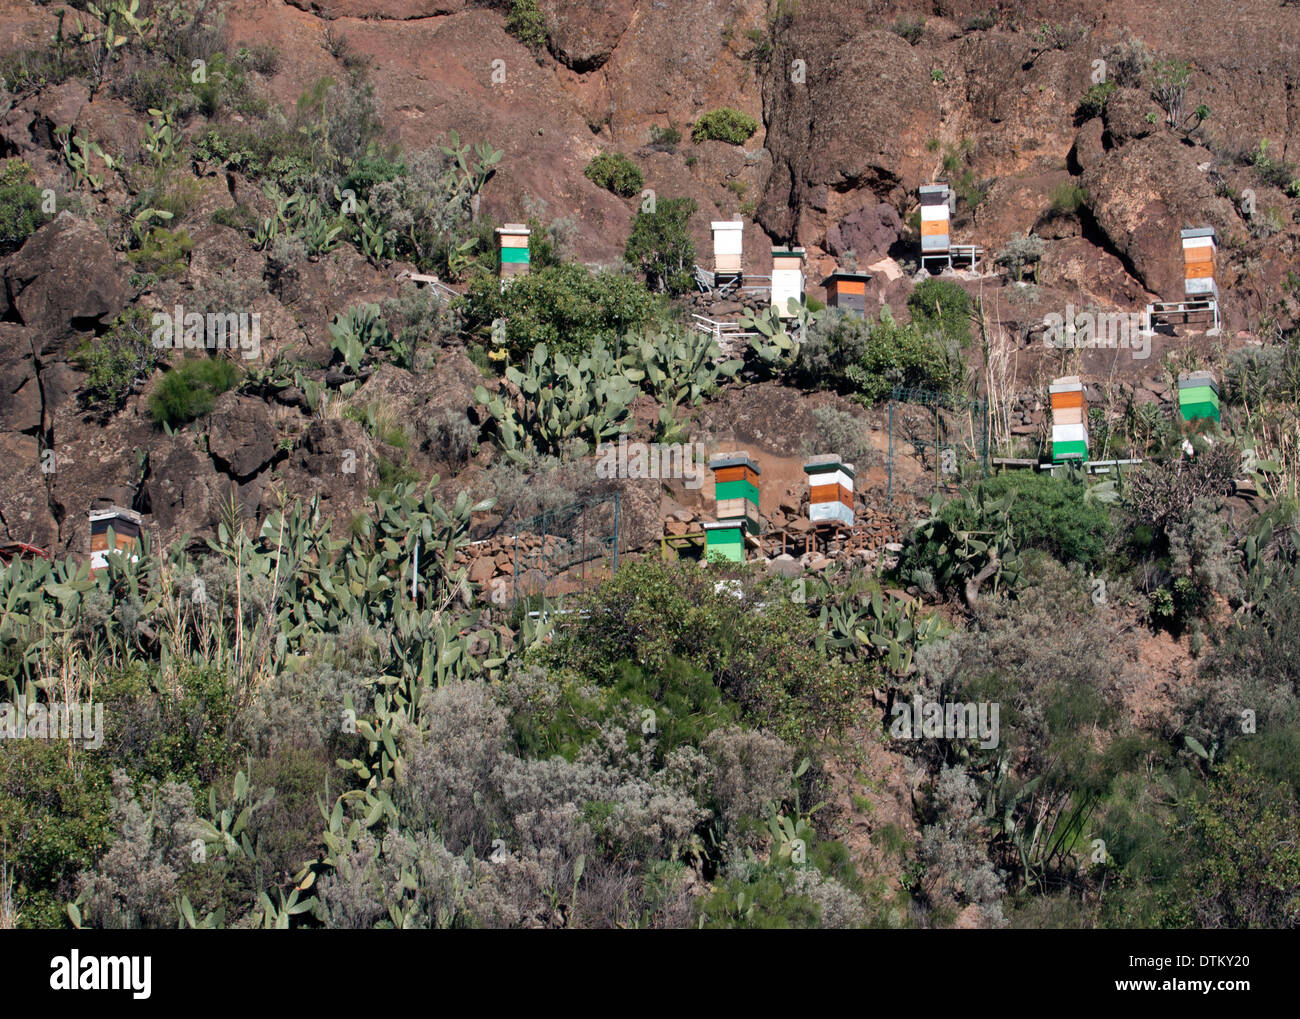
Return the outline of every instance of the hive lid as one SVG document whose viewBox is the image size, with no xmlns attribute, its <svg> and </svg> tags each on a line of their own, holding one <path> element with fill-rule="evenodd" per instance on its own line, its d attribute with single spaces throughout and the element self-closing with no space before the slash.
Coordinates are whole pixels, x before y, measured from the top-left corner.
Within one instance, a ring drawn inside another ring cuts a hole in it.
<svg viewBox="0 0 1300 1019">
<path fill-rule="evenodd" d="M 761 468 L 745 451 L 735 451 L 715 454 L 710 457 L 708 465 L 711 470 L 733 466 L 746 466 L 750 468 L 757 474 L 762 474 Z"/>
<path fill-rule="evenodd" d="M 132 510 L 116 505 L 109 505 L 90 511 L 89 516 L 90 522 L 94 523 L 105 519 L 120 518 L 128 520 L 137 525 L 142 524 L 142 518 L 140 514 Z"/>
<path fill-rule="evenodd" d="M 842 271 L 837 269 L 829 274 L 826 278 L 821 281 L 819 285 L 824 288 L 832 281 L 845 280 L 867 282 L 873 278 L 873 274 L 866 273 Z"/>
<path fill-rule="evenodd" d="M 1205 237 L 1216 238 L 1216 234 L 1215 229 L 1211 226 L 1204 226 L 1193 228 L 1186 228 L 1181 231 L 1181 238 L 1186 239 Z"/>
<path fill-rule="evenodd" d="M 846 462 L 836 454 L 825 454 L 812 457 L 804 464 L 803 469 L 806 474 L 823 473 L 829 473 L 837 470 L 842 471 L 850 477 L 855 477 L 854 465 Z"/>
</svg>

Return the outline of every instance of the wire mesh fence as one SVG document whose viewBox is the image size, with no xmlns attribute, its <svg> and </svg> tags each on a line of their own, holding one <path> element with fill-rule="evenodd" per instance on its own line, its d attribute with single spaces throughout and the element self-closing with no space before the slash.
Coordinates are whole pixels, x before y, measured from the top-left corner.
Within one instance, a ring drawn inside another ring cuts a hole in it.
<svg viewBox="0 0 1300 1019">
<path fill-rule="evenodd" d="M 584 589 L 613 575 L 618 565 L 620 534 L 623 525 L 619 492 L 611 492 L 537 515 L 517 524 L 511 544 L 512 599 L 549 598 Z"/>
<path fill-rule="evenodd" d="M 981 399 L 906 387 L 895 387 L 890 396 L 889 413 L 888 495 L 891 505 L 904 479 L 914 477 L 916 472 L 903 470 L 904 461 L 911 459 L 919 468 L 924 487 L 934 492 L 955 492 L 961 485 L 986 477 L 989 471 L 989 423 L 987 402 Z"/>
</svg>

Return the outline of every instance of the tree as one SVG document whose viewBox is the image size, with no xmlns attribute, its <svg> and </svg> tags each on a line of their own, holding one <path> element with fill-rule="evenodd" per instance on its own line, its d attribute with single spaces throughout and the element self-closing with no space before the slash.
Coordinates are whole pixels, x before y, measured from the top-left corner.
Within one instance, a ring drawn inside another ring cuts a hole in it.
<svg viewBox="0 0 1300 1019">
<path fill-rule="evenodd" d="M 699 206 L 691 198 L 675 198 L 657 202 L 652 211 L 638 213 L 626 247 L 625 259 L 645 274 L 648 287 L 654 290 L 675 295 L 685 293 L 691 286 L 695 249 L 686 225 Z"/>
<path fill-rule="evenodd" d="M 1283 785 L 1269 783 L 1250 766 L 1227 765 L 1219 773 L 1206 800 L 1193 804 L 1187 831 L 1192 849 L 1186 885 L 1173 911 L 1182 921 L 1199 928 L 1292 928 L 1300 926 L 1300 814 L 1295 795 Z"/>
</svg>

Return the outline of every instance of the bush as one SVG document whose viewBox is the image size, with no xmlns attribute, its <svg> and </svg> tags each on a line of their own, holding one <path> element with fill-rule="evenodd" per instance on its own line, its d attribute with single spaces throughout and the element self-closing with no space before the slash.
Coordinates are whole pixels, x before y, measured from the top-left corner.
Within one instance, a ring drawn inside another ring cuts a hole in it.
<svg viewBox="0 0 1300 1019">
<path fill-rule="evenodd" d="M 507 30 L 523 44 L 536 52 L 546 46 L 549 40 L 549 27 L 544 13 L 540 9 L 535 0 L 511 0 L 506 22 Z"/>
<path fill-rule="evenodd" d="M 991 29 L 997 25 L 999 18 L 999 13 L 995 8 L 987 11 L 970 15 L 962 21 L 961 26 L 963 32 L 986 31 Z"/>
<path fill-rule="evenodd" d="M 530 354 L 538 343 L 544 343 L 553 353 L 582 354 L 601 341 L 614 350 L 625 333 L 641 329 L 652 321 L 659 307 L 654 297 L 640 282 L 618 273 L 602 271 L 593 275 L 582 266 L 571 263 L 515 277 L 503 291 L 498 278 L 482 273 L 471 282 L 464 306 L 468 328 L 489 331 L 496 320 L 504 321 L 505 345 L 512 359 L 519 360 Z"/>
<path fill-rule="evenodd" d="M 795 365 L 795 375 L 803 385 L 816 389 L 850 390 L 849 370 L 862 362 L 867 353 L 871 328 L 870 320 L 836 309 L 828 309 L 814 319 L 806 331 Z"/>
<path fill-rule="evenodd" d="M 803 746 L 818 733 L 838 731 L 852 710 L 858 681 L 816 648 L 825 635 L 818 622 L 784 596 L 737 598 L 716 586 L 718 570 L 646 560 L 620 568 L 616 576 L 583 600 L 587 613 L 569 615 L 546 654 L 552 665 L 574 669 L 598 684 L 614 683 L 619 662 L 664 662 L 674 657 L 714 677 L 725 694 L 738 703 L 745 716 L 796 746 Z"/>
<path fill-rule="evenodd" d="M 1038 549 L 1047 552 L 1063 564 L 1077 563 L 1087 569 L 1102 560 L 1113 523 L 1105 506 L 1084 497 L 1088 487 L 1081 482 L 1053 477 L 1043 472 L 1014 470 L 988 478 L 983 484 L 986 493 L 995 499 L 1013 491 L 1016 495 L 1008 510 L 1017 548 L 1021 550 Z M 955 500 L 942 510 L 943 517 L 955 523 L 969 523 L 960 521 L 961 500 Z"/>
<path fill-rule="evenodd" d="M 1054 186 L 1050 196 L 1050 211 L 1053 216 L 1062 216 L 1075 215 L 1087 203 L 1087 192 L 1085 188 L 1070 181 L 1066 181 Z"/>
<path fill-rule="evenodd" d="M 695 123 L 692 130 L 692 140 L 697 143 L 712 140 L 717 140 L 736 145 L 741 145 L 757 131 L 759 124 L 754 118 L 740 111 L 728 107 L 724 107 L 702 115 Z"/>
<path fill-rule="evenodd" d="M 929 278 L 916 285 L 908 299 L 908 306 L 914 324 L 923 329 L 936 329 L 946 337 L 955 340 L 964 348 L 970 341 L 971 305 L 969 296 L 964 289 L 957 284 L 948 280 Z"/>
<path fill-rule="evenodd" d="M 673 126 L 663 127 L 652 125 L 649 130 L 649 147 L 661 151 L 673 151 L 676 145 L 680 143 L 682 137 L 680 130 Z"/>
<path fill-rule="evenodd" d="M 890 31 L 904 39 L 912 46 L 916 46 L 921 40 L 924 34 L 926 20 L 924 16 L 908 16 L 904 15 L 897 18 L 891 26 Z"/>
<path fill-rule="evenodd" d="M 637 194 L 642 188 L 644 181 L 643 175 L 635 163 L 625 155 L 618 153 L 600 153 L 591 160 L 584 172 L 585 176 L 599 186 L 621 197 L 627 198 Z"/>
<path fill-rule="evenodd" d="M 1114 80 L 1107 80 L 1089 87 L 1080 103 L 1078 109 L 1079 116 L 1085 119 L 1100 116 L 1103 112 L 1111 96 L 1118 87 Z"/>
<path fill-rule="evenodd" d="M 120 409 L 130 394 L 136 391 L 152 374 L 157 365 L 158 355 L 152 343 L 152 328 L 149 316 L 143 309 L 133 308 L 119 316 L 104 336 L 89 342 L 79 349 L 75 359 L 78 366 L 89 374 L 85 389 L 86 404 L 109 411 Z"/>
<path fill-rule="evenodd" d="M 128 253 L 128 260 L 145 272 L 151 272 L 162 278 L 181 276 L 186 272 L 189 262 L 189 254 L 193 247 L 193 240 L 184 228 L 174 230 L 155 226 L 142 238 L 138 248 Z"/>
<path fill-rule="evenodd" d="M 14 251 L 37 229 L 52 217 L 42 210 L 43 199 L 42 192 L 35 184 L 35 177 L 31 166 L 22 159 L 6 159 L 0 165 L 0 254 Z"/>
<path fill-rule="evenodd" d="M 816 420 L 816 442 L 806 442 L 804 452 L 808 456 L 831 452 L 837 453 L 854 466 L 859 475 L 863 475 L 875 459 L 875 451 L 866 435 L 866 424 L 853 414 L 831 406 L 824 406 L 814 410 L 813 415 Z"/>
<path fill-rule="evenodd" d="M 898 324 L 886 306 L 876 322 L 835 309 L 827 309 L 810 325 L 795 362 L 795 373 L 804 385 L 855 394 L 860 401 L 869 405 L 887 397 L 895 386 L 947 392 L 961 375 L 961 360 L 956 341 L 948 339 L 922 317 L 907 325 Z"/>
<path fill-rule="evenodd" d="M 210 412 L 215 403 L 216 397 L 234 387 L 239 378 L 239 369 L 230 361 L 219 358 L 200 357 L 187 359 L 164 375 L 149 400 L 149 412 L 156 422 L 175 428 Z"/>
<path fill-rule="evenodd" d="M 625 259 L 645 274 L 647 286 L 656 291 L 677 295 L 687 292 L 692 287 L 695 247 L 688 230 L 689 218 L 698 210 L 695 201 L 689 198 L 675 198 L 657 202 L 653 212 L 638 212 L 625 251 Z"/>
<path fill-rule="evenodd" d="M 1007 268 L 1015 274 L 1017 281 L 1023 279 L 1024 271 L 1027 266 L 1034 265 L 1042 258 L 1045 250 L 1045 244 L 1042 238 L 1031 232 L 1028 236 L 1016 234 L 1009 240 L 1006 247 L 996 255 L 995 263 Z"/>
</svg>

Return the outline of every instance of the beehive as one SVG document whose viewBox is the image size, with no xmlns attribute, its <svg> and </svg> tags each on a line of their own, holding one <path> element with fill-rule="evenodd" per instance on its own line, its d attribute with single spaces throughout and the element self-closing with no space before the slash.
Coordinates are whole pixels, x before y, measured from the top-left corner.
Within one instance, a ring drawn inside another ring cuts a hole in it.
<svg viewBox="0 0 1300 1019">
<path fill-rule="evenodd" d="M 705 535 L 705 559 L 722 559 L 734 562 L 745 562 L 745 545 L 746 523 L 741 520 L 728 520 L 717 522 L 707 522 L 703 524 Z"/>
<path fill-rule="evenodd" d="M 721 453 L 710 458 L 709 467 L 714 473 L 716 508 L 715 514 L 719 521 L 743 521 L 751 533 L 757 533 L 759 526 L 759 477 L 762 469 L 744 452 Z"/>
<path fill-rule="evenodd" d="M 130 510 L 114 505 L 90 512 L 89 519 L 91 534 L 91 572 L 106 568 L 108 564 L 107 557 L 112 550 L 125 554 L 133 554 L 138 545 L 143 529 L 141 515 Z M 113 531 L 113 546 L 109 545 L 109 530 Z"/>
<path fill-rule="evenodd" d="M 1207 226 L 1181 230 L 1185 267 L 1185 293 L 1188 298 L 1201 300 L 1217 296 L 1217 286 L 1215 278 L 1216 244 L 1216 234 L 1213 227 Z"/>
<path fill-rule="evenodd" d="M 835 522 L 851 528 L 854 522 L 854 468 L 836 454 L 826 454 L 813 457 L 802 467 L 809 480 L 809 518 L 813 523 Z"/>
<path fill-rule="evenodd" d="M 503 279 L 525 274 L 529 271 L 529 248 L 531 231 L 524 225 L 507 223 L 502 227 L 496 229 L 501 261 L 500 274 Z"/>
<path fill-rule="evenodd" d="M 866 313 L 865 295 L 866 285 L 872 278 L 871 274 L 850 272 L 835 270 L 819 284 L 827 291 L 827 306 L 838 308 L 846 312 L 862 315 Z"/>
<path fill-rule="evenodd" d="M 794 314 L 789 307 L 790 299 L 802 304 L 804 295 L 804 263 L 806 256 L 805 248 L 772 248 L 771 297 L 772 305 L 780 317 L 790 317 Z"/>
<path fill-rule="evenodd" d="M 1212 373 L 1205 371 L 1198 371 L 1179 376 L 1178 384 L 1179 406 L 1182 418 L 1186 421 L 1208 418 L 1218 421 L 1220 417 L 1219 398 L 1219 387 Z"/>
<path fill-rule="evenodd" d="M 1055 380 L 1049 388 L 1052 418 L 1052 459 L 1055 464 L 1068 460 L 1086 460 L 1088 455 L 1087 409 L 1079 376 L 1066 376 Z"/>
<path fill-rule="evenodd" d="M 949 187 L 945 184 L 923 185 L 919 190 L 921 209 L 921 247 L 923 259 L 930 257 L 947 257 L 950 251 L 949 208 Z"/>
<path fill-rule="evenodd" d="M 720 282 L 740 276 L 743 271 L 742 257 L 744 221 L 711 221 L 714 253 L 714 270 Z"/>
</svg>

